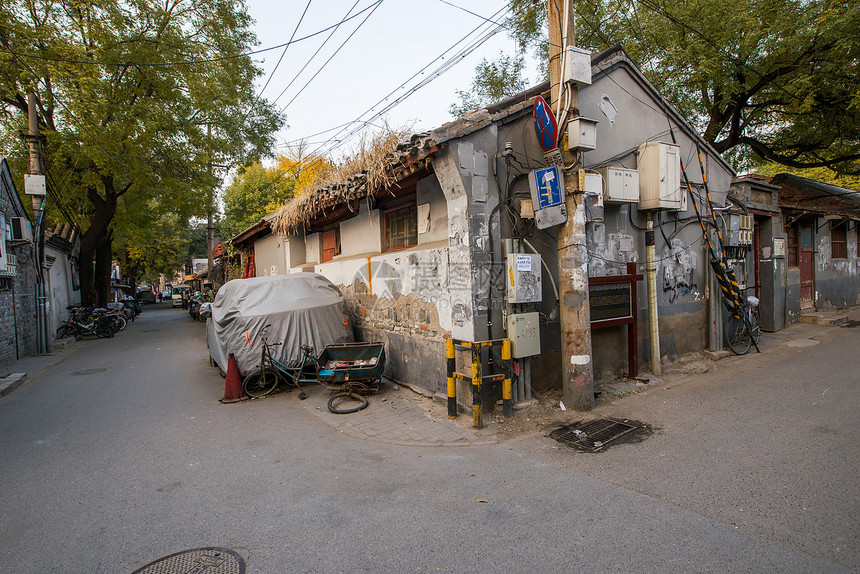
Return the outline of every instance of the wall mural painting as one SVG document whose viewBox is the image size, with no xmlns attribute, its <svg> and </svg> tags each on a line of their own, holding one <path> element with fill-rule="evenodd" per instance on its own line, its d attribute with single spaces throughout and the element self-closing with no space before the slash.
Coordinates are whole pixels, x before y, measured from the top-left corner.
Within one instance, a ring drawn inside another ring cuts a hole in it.
<svg viewBox="0 0 860 574">
<path fill-rule="evenodd" d="M 697 286 L 695 282 L 694 275 L 697 265 L 697 254 L 690 247 L 684 247 L 678 238 L 673 238 L 671 242 L 671 248 L 665 247 L 659 254 L 659 264 L 662 268 L 662 281 L 664 293 L 668 293 L 669 303 L 674 303 L 685 297 L 695 298 Z"/>
</svg>

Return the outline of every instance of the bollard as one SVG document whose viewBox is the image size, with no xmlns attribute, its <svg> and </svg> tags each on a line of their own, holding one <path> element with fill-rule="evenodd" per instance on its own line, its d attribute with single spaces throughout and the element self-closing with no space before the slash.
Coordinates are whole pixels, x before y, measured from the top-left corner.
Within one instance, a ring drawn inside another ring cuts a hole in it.
<svg viewBox="0 0 860 574">
<path fill-rule="evenodd" d="M 502 387 L 503 409 L 503 414 L 505 418 L 511 418 L 513 414 L 513 404 L 511 388 L 511 345 L 509 339 L 504 339 L 502 343 L 502 353 L 501 355 L 505 376 Z"/>
<path fill-rule="evenodd" d="M 472 346 L 472 392 L 473 414 L 473 426 L 476 428 L 482 428 L 483 424 L 482 417 L 481 392 L 482 376 L 481 344 L 476 342 Z"/>
<path fill-rule="evenodd" d="M 446 346 L 447 368 L 447 396 L 448 418 L 453 419 L 457 417 L 456 384 L 454 375 L 456 367 L 455 351 L 455 347 L 453 339 L 446 339 Z"/>
</svg>

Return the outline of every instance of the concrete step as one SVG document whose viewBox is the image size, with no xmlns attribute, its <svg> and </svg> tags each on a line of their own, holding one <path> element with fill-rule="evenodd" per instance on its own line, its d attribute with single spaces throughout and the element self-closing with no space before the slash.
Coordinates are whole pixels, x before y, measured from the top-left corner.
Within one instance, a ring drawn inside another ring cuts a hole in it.
<svg viewBox="0 0 860 574">
<path fill-rule="evenodd" d="M 847 312 L 841 311 L 802 311 L 799 320 L 801 323 L 805 323 L 826 326 L 840 326 L 848 323 L 849 320 Z"/>
</svg>

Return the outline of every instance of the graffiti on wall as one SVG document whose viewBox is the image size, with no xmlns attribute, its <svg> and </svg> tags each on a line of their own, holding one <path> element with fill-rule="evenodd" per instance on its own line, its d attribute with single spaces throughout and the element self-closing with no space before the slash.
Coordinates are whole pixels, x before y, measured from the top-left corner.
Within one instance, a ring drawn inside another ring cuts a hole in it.
<svg viewBox="0 0 860 574">
<path fill-rule="evenodd" d="M 697 254 L 690 246 L 685 247 L 677 237 L 671 240 L 671 247 L 667 246 L 659 254 L 659 264 L 661 268 L 662 282 L 664 293 L 668 293 L 669 303 L 674 303 L 684 297 L 698 298 L 697 287 L 694 276 L 697 265 Z"/>
<path fill-rule="evenodd" d="M 606 234 L 606 228 L 604 224 L 593 224 L 590 234 L 587 234 L 587 241 L 589 257 L 588 262 L 588 275 L 592 277 L 620 275 L 626 273 L 626 263 L 638 261 L 638 254 L 636 250 L 633 236 L 622 232 Z"/>
</svg>

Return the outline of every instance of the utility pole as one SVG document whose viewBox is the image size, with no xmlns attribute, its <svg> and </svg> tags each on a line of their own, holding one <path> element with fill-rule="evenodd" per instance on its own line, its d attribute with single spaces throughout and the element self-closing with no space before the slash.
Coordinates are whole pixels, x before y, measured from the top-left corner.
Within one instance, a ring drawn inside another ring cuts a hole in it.
<svg viewBox="0 0 860 574">
<path fill-rule="evenodd" d="M 44 274 L 44 225 L 43 202 L 46 196 L 42 193 L 32 193 L 33 221 L 33 236 L 36 254 L 36 268 L 35 303 L 37 338 L 37 353 L 47 353 L 51 350 L 46 303 L 47 299 L 47 292 Z M 29 150 L 29 175 L 45 177 L 41 159 L 38 124 L 37 107 L 37 100 L 35 92 L 28 92 L 28 133 L 26 137 Z"/>
<path fill-rule="evenodd" d="M 588 282 L 586 233 L 586 219 L 582 189 L 578 172 L 565 173 L 565 202 L 568 218 L 558 231 L 559 290 L 562 360 L 563 394 L 566 405 L 576 410 L 590 410 L 595 406 Z M 568 84 L 564 89 L 569 91 L 569 97 L 563 98 L 563 73 L 562 67 L 563 47 L 575 45 L 573 10 L 570 4 L 572 0 L 548 0 L 551 97 L 550 105 L 555 109 L 562 109 L 557 105 L 560 100 L 567 105 L 567 119 L 579 116 L 577 87 Z M 562 148 L 562 155 L 565 165 L 572 165 L 579 158 Z M 560 134 L 564 134 L 565 126 L 559 125 Z"/>
<path fill-rule="evenodd" d="M 214 288 L 214 265 L 212 253 L 214 247 L 213 210 L 214 197 L 211 192 L 208 196 L 207 242 L 207 278 Z M 211 149 L 211 125 L 207 124 L 207 134 L 209 142 L 210 156 L 207 164 L 208 172 L 211 178 L 212 172 Z"/>
</svg>

